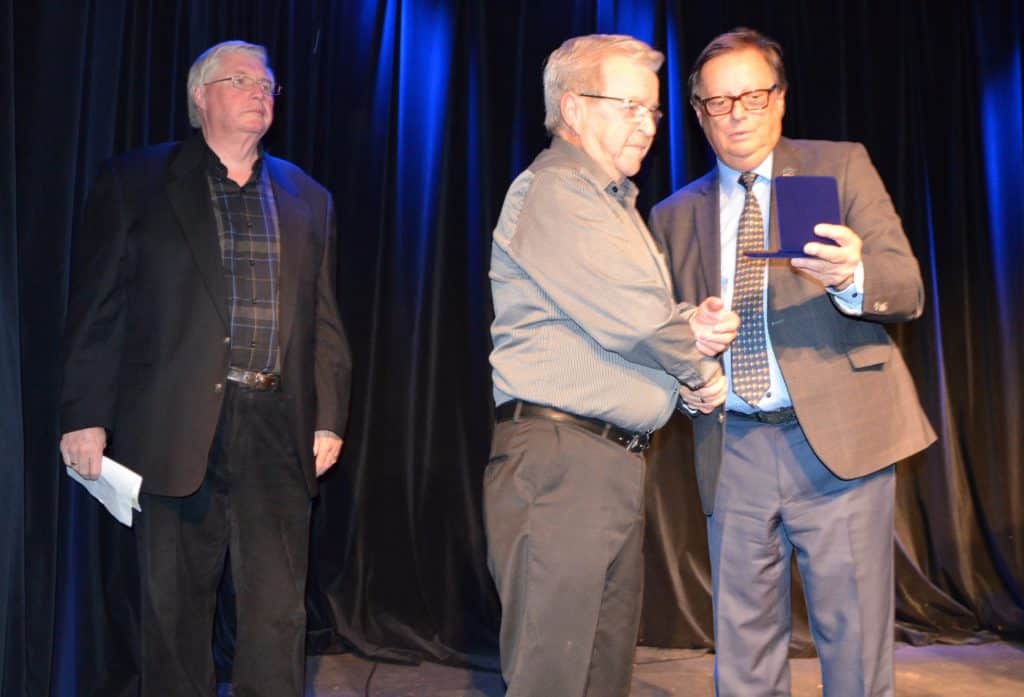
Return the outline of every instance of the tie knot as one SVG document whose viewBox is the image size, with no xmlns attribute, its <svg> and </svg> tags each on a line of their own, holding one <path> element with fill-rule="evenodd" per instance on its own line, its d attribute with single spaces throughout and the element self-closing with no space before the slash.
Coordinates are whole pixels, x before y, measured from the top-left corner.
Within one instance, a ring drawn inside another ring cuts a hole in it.
<svg viewBox="0 0 1024 697">
<path fill-rule="evenodd" d="M 749 171 L 741 174 L 739 178 L 740 182 L 747 191 L 749 191 L 753 185 L 756 180 L 757 176 L 756 172 Z"/>
</svg>

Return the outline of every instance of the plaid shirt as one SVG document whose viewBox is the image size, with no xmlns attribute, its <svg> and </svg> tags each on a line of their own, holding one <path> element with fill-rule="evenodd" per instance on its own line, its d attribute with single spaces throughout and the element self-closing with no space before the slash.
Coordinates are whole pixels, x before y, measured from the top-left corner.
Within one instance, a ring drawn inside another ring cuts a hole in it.
<svg viewBox="0 0 1024 697">
<path fill-rule="evenodd" d="M 262 154 L 254 164 L 250 179 L 241 187 L 229 178 L 227 170 L 214 153 L 209 151 L 207 175 L 212 205 L 217 226 L 226 281 L 231 341 L 231 365 L 238 368 L 268 372 L 280 372 L 278 290 L 280 253 L 279 240 L 279 219 L 269 177 L 263 165 Z"/>
</svg>

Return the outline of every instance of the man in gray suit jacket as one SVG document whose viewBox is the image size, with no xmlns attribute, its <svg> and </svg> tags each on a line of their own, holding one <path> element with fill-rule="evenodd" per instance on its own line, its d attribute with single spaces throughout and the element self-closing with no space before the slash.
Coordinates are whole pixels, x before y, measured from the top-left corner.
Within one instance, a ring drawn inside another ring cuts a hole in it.
<svg viewBox="0 0 1024 697">
<path fill-rule="evenodd" d="M 730 389 L 724 407 L 701 414 L 703 394 L 682 389 L 682 398 L 693 411 L 698 482 L 708 525 L 715 618 L 717 694 L 751 696 L 789 694 L 790 558 L 796 552 L 827 695 L 892 695 L 894 463 L 928 446 L 936 437 L 921 409 L 906 365 L 881 324 L 915 319 L 923 310 L 923 287 L 919 268 L 890 199 L 864 148 L 860 144 L 783 139 L 781 133 L 787 88 L 779 45 L 753 30 L 738 29 L 715 38 L 699 56 L 689 82 L 692 105 L 718 160 L 715 169 L 653 208 L 650 228 L 666 250 L 679 301 L 695 302 L 710 295 L 720 296 L 742 319 L 738 338 L 722 358 Z M 759 260 L 744 255 L 748 248 L 778 245 L 778 229 L 771 193 L 774 176 L 823 175 L 837 179 L 842 225 L 816 225 L 821 241 L 806 244 L 803 258 Z"/>
</svg>

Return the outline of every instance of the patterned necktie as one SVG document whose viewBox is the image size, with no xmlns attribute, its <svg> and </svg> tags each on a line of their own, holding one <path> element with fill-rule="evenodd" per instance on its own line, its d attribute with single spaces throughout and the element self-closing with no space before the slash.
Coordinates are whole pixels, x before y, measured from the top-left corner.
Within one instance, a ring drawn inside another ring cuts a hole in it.
<svg viewBox="0 0 1024 697">
<path fill-rule="evenodd" d="M 754 172 L 745 172 L 739 178 L 746 191 L 744 205 L 739 222 L 732 308 L 741 319 L 737 337 L 731 347 L 731 366 L 733 390 L 738 396 L 751 405 L 756 405 L 764 396 L 770 384 L 764 329 L 764 308 L 763 304 L 765 263 L 763 259 L 747 257 L 743 251 L 764 248 L 764 231 L 762 211 L 752 189 L 757 176 Z"/>
</svg>

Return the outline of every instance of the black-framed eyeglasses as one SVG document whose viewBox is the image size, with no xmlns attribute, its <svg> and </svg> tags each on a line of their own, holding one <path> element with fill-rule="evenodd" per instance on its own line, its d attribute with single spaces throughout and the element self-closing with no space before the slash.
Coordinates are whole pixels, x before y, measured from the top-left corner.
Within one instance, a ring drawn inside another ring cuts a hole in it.
<svg viewBox="0 0 1024 697">
<path fill-rule="evenodd" d="M 628 119 L 635 122 L 641 122 L 649 114 L 653 122 L 656 126 L 665 115 L 658 106 L 649 106 L 635 101 L 629 98 L 623 98 L 611 96 L 586 93 L 579 93 L 579 96 L 590 98 L 608 100 L 613 101 L 618 103 L 620 109 L 626 114 Z"/>
<path fill-rule="evenodd" d="M 250 91 L 254 86 L 258 86 L 263 93 L 268 96 L 278 96 L 282 90 L 282 85 L 274 83 L 269 80 L 264 78 L 258 79 L 245 75 L 239 74 L 202 83 L 208 85 L 223 82 L 230 82 L 231 86 L 242 91 Z"/>
<path fill-rule="evenodd" d="M 693 97 L 693 102 L 701 105 L 706 114 L 710 116 L 721 116 L 731 113 L 736 102 L 740 102 L 746 111 L 761 111 L 768 107 L 771 95 L 778 87 L 777 83 L 766 89 L 750 90 L 735 96 L 719 95 L 705 98 Z"/>
</svg>

